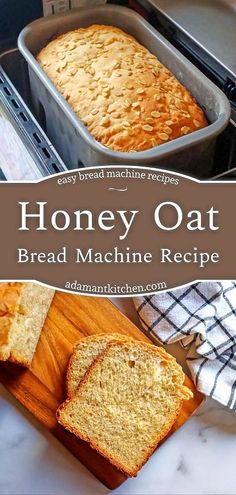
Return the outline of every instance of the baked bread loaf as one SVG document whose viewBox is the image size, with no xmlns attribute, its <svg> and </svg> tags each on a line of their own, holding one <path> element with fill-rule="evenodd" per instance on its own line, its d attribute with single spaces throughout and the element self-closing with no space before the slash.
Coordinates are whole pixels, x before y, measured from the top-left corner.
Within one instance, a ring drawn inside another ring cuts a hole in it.
<svg viewBox="0 0 236 495">
<path fill-rule="evenodd" d="M 29 367 L 31 363 L 41 332 L 47 314 L 54 295 L 54 290 L 32 283 L 17 283 L 0 283 L 0 360 L 4 361 L 8 360 L 24 366 Z"/>
<path fill-rule="evenodd" d="M 73 396 L 76 391 L 81 380 L 84 376 L 86 372 L 93 362 L 104 350 L 106 348 L 107 344 L 113 341 L 124 341 L 124 342 L 133 340 L 131 337 L 116 333 L 106 333 L 102 334 L 92 335 L 82 339 L 75 345 L 73 353 L 69 362 L 67 373 L 67 393 L 69 397 Z"/>
<path fill-rule="evenodd" d="M 40 51 L 37 57 L 38 62 L 51 80 L 67 101 L 95 139 L 107 147 L 120 152 L 126 152 L 143 151 L 197 130 L 206 126 L 207 122 L 203 112 L 188 91 L 158 59 L 130 35 L 115 27 L 104 25 L 93 25 L 87 28 L 81 28 L 62 35 L 52 41 Z"/>
<path fill-rule="evenodd" d="M 119 469 L 129 476 L 135 476 L 139 470 L 155 449 L 158 443 L 166 436 L 180 412 L 183 400 L 189 399 L 192 395 L 191 391 L 183 385 L 184 381 L 184 373 L 174 358 L 161 349 L 149 344 L 135 342 L 117 342 L 108 344 L 106 349 L 92 364 L 82 380 L 74 396 L 59 407 L 57 414 L 57 418 L 60 424 L 83 440 L 87 441 L 95 449 Z"/>
</svg>

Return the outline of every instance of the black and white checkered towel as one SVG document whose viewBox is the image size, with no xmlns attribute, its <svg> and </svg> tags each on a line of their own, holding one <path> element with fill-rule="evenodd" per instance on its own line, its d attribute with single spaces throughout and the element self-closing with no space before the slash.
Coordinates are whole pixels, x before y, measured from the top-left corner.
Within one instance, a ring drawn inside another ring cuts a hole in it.
<svg viewBox="0 0 236 495">
<path fill-rule="evenodd" d="M 167 344 L 179 341 L 183 347 L 188 349 L 187 362 L 196 386 L 200 391 L 236 411 L 236 282 L 204 282 L 191 285 L 172 291 L 153 295 L 146 297 L 135 297 L 134 302 L 140 319 L 145 329 L 154 332 L 162 343 Z"/>
</svg>

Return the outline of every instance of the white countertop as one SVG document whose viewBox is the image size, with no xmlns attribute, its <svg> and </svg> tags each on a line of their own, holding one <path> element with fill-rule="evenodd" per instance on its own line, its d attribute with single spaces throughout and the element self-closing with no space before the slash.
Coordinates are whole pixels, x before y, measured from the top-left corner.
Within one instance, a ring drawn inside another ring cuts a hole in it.
<svg viewBox="0 0 236 495">
<path fill-rule="evenodd" d="M 143 469 L 137 478 L 129 480 L 112 493 L 116 495 L 137 495 L 180 494 L 197 495 L 202 494 L 209 495 L 213 494 L 236 495 L 235 471 L 236 467 L 236 415 L 209 398 L 196 414 L 155 453 Z M 0 495 L 101 495 L 110 492 L 86 469 L 13 398 L 0 385 Z M 138 323 L 136 314 L 130 299 L 116 300 L 116 304 L 136 323 Z"/>
</svg>

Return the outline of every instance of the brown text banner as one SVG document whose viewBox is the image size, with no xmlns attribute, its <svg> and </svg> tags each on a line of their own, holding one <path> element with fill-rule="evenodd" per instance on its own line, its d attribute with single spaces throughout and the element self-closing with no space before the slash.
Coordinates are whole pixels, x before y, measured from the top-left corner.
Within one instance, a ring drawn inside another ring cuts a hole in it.
<svg viewBox="0 0 236 495">
<path fill-rule="evenodd" d="M 203 182 L 177 174 L 159 169 L 123 166 L 106 166 L 72 171 L 48 178 L 36 183 L 0 183 L 0 218 L 1 238 L 0 279 L 9 281 L 22 280 L 34 280 L 61 289 L 80 293 L 106 296 L 147 294 L 176 287 L 199 280 L 227 280 L 236 279 L 235 247 L 235 183 Z"/>
</svg>

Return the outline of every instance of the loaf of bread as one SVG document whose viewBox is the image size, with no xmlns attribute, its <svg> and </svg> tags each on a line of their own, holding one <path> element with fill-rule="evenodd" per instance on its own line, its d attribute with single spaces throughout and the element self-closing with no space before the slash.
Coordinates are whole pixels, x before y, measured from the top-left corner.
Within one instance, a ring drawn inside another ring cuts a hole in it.
<svg viewBox="0 0 236 495">
<path fill-rule="evenodd" d="M 114 333 L 105 333 L 103 334 L 93 335 L 86 337 L 82 339 L 75 345 L 73 353 L 69 362 L 67 373 L 67 393 L 69 397 L 73 396 L 77 389 L 81 380 L 95 359 L 103 352 L 107 345 L 109 343 L 113 341 L 130 341 L 134 340 L 131 337 L 120 334 Z"/>
<path fill-rule="evenodd" d="M 54 295 L 54 290 L 32 283 L 23 283 L 14 282 L 10 283 L 0 283 L 0 360 L 4 361 L 8 360 L 24 366 L 29 367 L 31 363 L 43 326 L 47 314 Z"/>
<path fill-rule="evenodd" d="M 38 53 L 37 59 L 45 72 L 73 109 L 95 139 L 107 147 L 120 152 L 132 152 L 146 150 L 197 130 L 206 126 L 207 122 L 203 112 L 188 91 L 160 61 L 130 35 L 115 27 L 104 25 L 93 25 L 87 28 L 81 28 L 62 35 L 52 41 Z"/>
<path fill-rule="evenodd" d="M 108 344 L 105 350 L 94 361 L 80 383 L 75 395 L 60 406 L 57 412 L 57 417 L 60 424 L 83 440 L 87 441 L 95 449 L 119 469 L 129 476 L 135 476 L 142 466 L 169 431 L 180 412 L 183 400 L 189 399 L 192 395 L 191 391 L 183 385 L 184 381 L 184 373 L 174 358 L 161 349 L 149 344 L 133 341 L 128 342 L 115 342 Z"/>
</svg>

